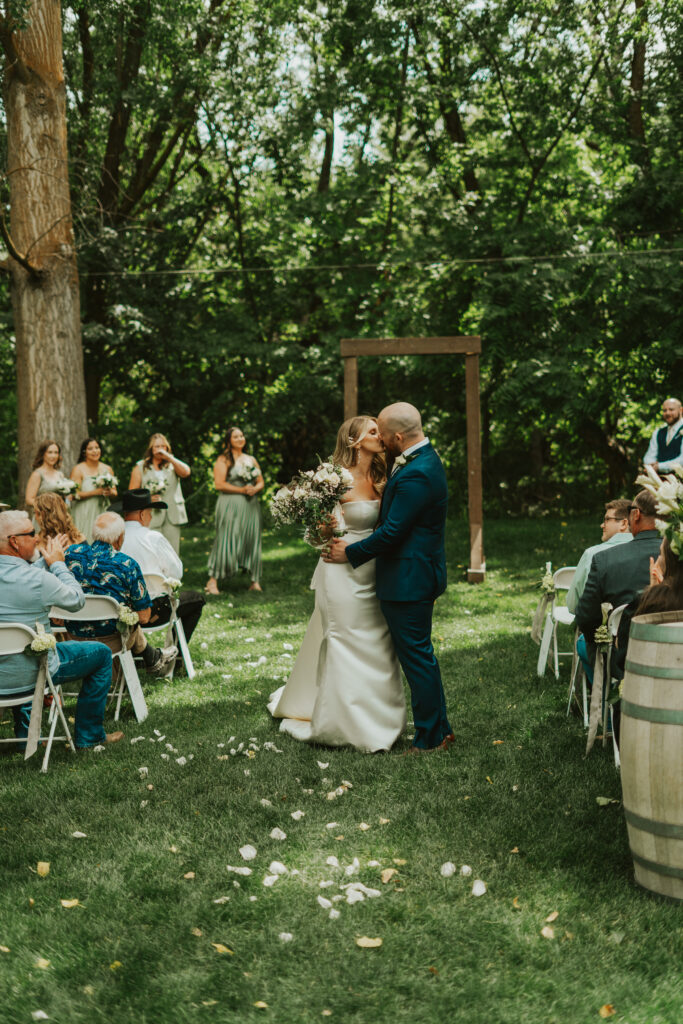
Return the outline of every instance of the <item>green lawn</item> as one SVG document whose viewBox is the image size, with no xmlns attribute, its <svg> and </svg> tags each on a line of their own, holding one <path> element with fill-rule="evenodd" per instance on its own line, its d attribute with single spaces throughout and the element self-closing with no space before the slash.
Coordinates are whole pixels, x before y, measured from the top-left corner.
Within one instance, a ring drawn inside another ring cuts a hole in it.
<svg viewBox="0 0 683 1024">
<path fill-rule="evenodd" d="M 150 716 L 143 725 L 124 719 L 125 741 L 99 754 L 55 750 L 47 777 L 15 756 L 0 759 L 3 811 L 0 838 L 0 947 L 0 1003 L 3 1022 L 29 1022 L 39 1009 L 61 1024 L 244 1021 L 461 1022 L 469 1024 L 579 1024 L 598 1020 L 601 1006 L 614 1004 L 613 1020 L 637 1024 L 679 1024 L 683 1004 L 681 910 L 634 886 L 622 806 L 598 806 L 596 796 L 622 796 L 610 751 L 598 746 L 586 761 L 580 721 L 565 717 L 567 663 L 561 682 L 537 679 L 529 627 L 542 565 L 571 563 L 598 534 L 597 521 L 501 521 L 487 524 L 488 580 L 475 588 L 462 581 L 467 552 L 467 522 L 453 519 L 449 526 L 450 588 L 437 605 L 435 631 L 456 743 L 450 753 L 415 759 L 310 748 L 280 735 L 265 709 L 266 697 L 288 673 L 313 603 L 308 584 L 314 557 L 293 538 L 266 536 L 264 595 L 249 595 L 241 578 L 208 605 L 192 647 L 199 676 L 146 685 Z M 209 532 L 188 527 L 183 549 L 189 585 L 202 585 Z M 336 921 L 316 901 L 342 895 L 350 880 L 382 893 L 353 904 L 335 900 Z M 244 864 L 238 849 L 247 843 L 258 850 L 247 878 L 227 870 Z M 273 859 L 290 869 L 270 888 L 262 884 Z M 383 939 L 381 948 L 358 948 L 360 936 Z M 471 894 L 473 880 L 484 880 L 489 891 L 478 898 Z M 326 797 L 345 780 L 353 785 L 338 798 Z M 444 879 L 440 867 L 454 861 L 459 873 Z M 553 911 L 553 939 L 539 934 Z M 49 876 L 36 875 L 37 861 L 50 861 Z M 284 841 L 269 837 L 274 826 L 287 833 Z M 61 899 L 79 899 L 79 906 L 63 910 Z M 359 873 L 344 875 L 357 857 Z M 398 869 L 385 883 L 380 872 Z"/>
</svg>

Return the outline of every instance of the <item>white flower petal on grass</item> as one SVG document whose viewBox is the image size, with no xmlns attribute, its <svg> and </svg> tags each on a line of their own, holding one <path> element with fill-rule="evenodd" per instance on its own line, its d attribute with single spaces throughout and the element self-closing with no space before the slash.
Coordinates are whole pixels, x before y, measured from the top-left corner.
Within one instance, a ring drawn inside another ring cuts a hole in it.
<svg viewBox="0 0 683 1024">
<path fill-rule="evenodd" d="M 200 649 L 205 650 L 209 649 L 208 648 L 208 644 L 206 642 L 202 642 L 200 645 Z"/>
<path fill-rule="evenodd" d="M 329 912 L 329 919 L 334 920 L 338 919 L 341 915 L 339 910 L 335 908 L 331 908 Z"/>
<path fill-rule="evenodd" d="M 468 877 L 472 875 L 472 869 L 469 865 L 463 864 L 460 869 L 460 874 L 464 877 Z"/>
<path fill-rule="evenodd" d="M 290 659 L 292 658 L 292 655 L 289 653 L 285 652 L 280 655 L 281 658 Z"/>
<path fill-rule="evenodd" d="M 244 642 L 247 643 L 253 643 L 255 642 L 255 638 L 253 637 L 246 637 L 248 638 L 244 638 Z"/>
<path fill-rule="evenodd" d="M 288 932 L 281 932 L 278 936 L 280 941 L 286 943 L 291 942 L 293 938 L 293 934 Z"/>
<path fill-rule="evenodd" d="M 167 736 L 163 735 L 159 735 L 156 741 L 157 742 L 161 742 L 165 740 Z"/>
<path fill-rule="evenodd" d="M 357 857 L 354 857 L 352 863 L 345 867 L 344 872 L 346 876 L 350 876 L 354 874 L 358 873 L 360 867 L 360 863 Z"/>
<path fill-rule="evenodd" d="M 296 810 L 290 814 L 293 820 L 298 821 L 302 819 L 305 815 L 305 812 L 301 810 Z"/>
<path fill-rule="evenodd" d="M 257 855 L 257 851 L 255 847 L 248 844 L 240 848 L 239 847 L 239 852 L 243 859 L 247 861 L 255 859 Z"/>
<path fill-rule="evenodd" d="M 170 760 L 170 755 L 167 753 L 163 753 L 163 751 L 160 755 L 161 758 L 165 760 Z"/>
<path fill-rule="evenodd" d="M 294 649 L 292 644 L 287 642 L 283 642 L 283 649 L 286 651 L 291 651 Z"/>
<path fill-rule="evenodd" d="M 368 866 L 371 867 L 380 867 L 380 861 L 376 860 L 371 860 L 369 861 L 368 862 Z"/>
<path fill-rule="evenodd" d="M 279 875 L 277 874 L 271 874 L 265 876 L 262 884 L 266 887 L 271 887 L 278 881 Z"/>
<path fill-rule="evenodd" d="M 263 797 L 260 801 L 261 806 L 266 807 L 270 807 L 272 806 L 272 802 L 268 799 Z"/>
<path fill-rule="evenodd" d="M 185 756 L 181 756 L 175 759 L 177 764 L 181 766 L 183 766 L 188 763 L 187 762 L 187 758 Z"/>
<path fill-rule="evenodd" d="M 73 838 L 75 838 L 80 839 L 88 837 L 86 836 L 88 835 L 83 832 L 79 831 L 75 831 L 71 834 Z"/>
<path fill-rule="evenodd" d="M 213 662 L 206 660 L 204 663 L 204 667 L 209 668 L 213 668 L 214 666 Z"/>
<path fill-rule="evenodd" d="M 355 889 L 348 889 L 346 896 L 346 901 L 349 905 L 353 905 L 355 903 L 363 901 L 365 898 L 364 894 L 360 891 Z"/>
<path fill-rule="evenodd" d="M 230 896 L 226 895 L 215 899 L 212 902 L 217 905 L 222 905 L 230 901 Z"/>
<path fill-rule="evenodd" d="M 333 856 L 329 856 L 325 863 L 329 866 L 336 867 L 338 868 L 340 866 L 337 857 Z M 334 824 L 336 828 L 336 823 L 334 823 Z"/>
<path fill-rule="evenodd" d="M 348 902 L 348 894 L 353 891 L 358 892 L 369 898 L 376 898 L 382 895 L 382 891 L 365 886 L 362 882 L 346 883 L 340 888 L 346 890 Z"/>
<path fill-rule="evenodd" d="M 318 883 L 319 884 L 319 888 L 327 888 L 332 886 L 335 884 L 333 880 L 323 880 Z"/>
<path fill-rule="evenodd" d="M 446 878 L 451 877 L 456 873 L 456 865 L 452 862 L 446 862 L 440 867 L 440 872 L 441 876 Z"/>
<path fill-rule="evenodd" d="M 244 866 L 233 866 L 227 865 L 227 871 L 243 876 L 248 876 L 252 874 L 252 869 L 248 867 Z"/>
<path fill-rule="evenodd" d="M 340 827 L 339 823 L 335 822 L 328 822 L 325 827 L 329 830 L 336 829 Z"/>
<path fill-rule="evenodd" d="M 365 831 L 369 830 L 371 826 L 368 823 L 364 822 L 360 822 L 358 826 L 359 830 L 364 831 Z"/>
<path fill-rule="evenodd" d="M 149 768 L 145 766 L 142 766 L 137 769 L 139 773 L 141 778 L 145 778 L 148 774 L 149 772 Z"/>
<path fill-rule="evenodd" d="M 248 897 L 248 898 L 250 902 L 255 902 L 257 901 L 257 897 L 254 895 L 252 895 Z"/>
<path fill-rule="evenodd" d="M 285 875 L 288 873 L 288 869 L 286 867 L 282 862 L 275 860 L 270 863 L 268 870 L 271 874 L 280 875 Z"/>
<path fill-rule="evenodd" d="M 144 740 L 146 738 L 143 736 L 139 736 L 132 738 L 130 741 L 131 745 L 133 745 L 139 742 Z"/>
<path fill-rule="evenodd" d="M 328 910 L 332 908 L 332 904 L 330 900 L 324 897 L 319 895 L 317 898 L 317 902 L 321 908 Z"/>
<path fill-rule="evenodd" d="M 269 834 L 271 839 L 283 841 L 287 839 L 286 833 L 279 828 L 275 826 Z"/>
<path fill-rule="evenodd" d="M 92 748 L 94 752 L 98 752 L 97 753 L 101 752 L 105 750 L 105 746 L 100 744 Z"/>
<path fill-rule="evenodd" d="M 323 762 L 317 761 L 316 763 L 321 770 L 324 770 L 328 768 L 330 763 L 328 762 Z"/>
<path fill-rule="evenodd" d="M 472 888 L 472 896 L 480 896 L 486 894 L 487 890 L 486 884 L 481 880 L 478 879 L 474 881 Z"/>
<path fill-rule="evenodd" d="M 43 1010 L 39 1009 L 40 1010 L 32 1011 L 31 1016 L 34 1021 L 45 1020 L 49 1019 L 48 1015 Z"/>
<path fill-rule="evenodd" d="M 232 675 L 228 674 L 222 674 L 221 678 L 225 680 L 228 680 L 232 678 Z"/>
</svg>

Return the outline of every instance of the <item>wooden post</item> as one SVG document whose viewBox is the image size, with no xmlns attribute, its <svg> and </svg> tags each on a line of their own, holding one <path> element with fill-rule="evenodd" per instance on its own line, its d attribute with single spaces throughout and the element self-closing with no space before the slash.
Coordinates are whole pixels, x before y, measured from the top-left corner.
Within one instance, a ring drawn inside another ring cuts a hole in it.
<svg viewBox="0 0 683 1024">
<path fill-rule="evenodd" d="M 344 419 L 347 420 L 357 415 L 358 409 L 358 359 L 354 356 L 349 356 L 344 359 Z"/>
<path fill-rule="evenodd" d="M 468 504 L 470 531 L 470 563 L 467 574 L 469 583 L 483 582 L 485 575 L 485 566 L 483 542 L 483 489 L 482 484 L 480 402 L 479 389 L 479 357 L 477 353 L 467 353 L 465 357 L 467 441 L 468 485 Z"/>
</svg>

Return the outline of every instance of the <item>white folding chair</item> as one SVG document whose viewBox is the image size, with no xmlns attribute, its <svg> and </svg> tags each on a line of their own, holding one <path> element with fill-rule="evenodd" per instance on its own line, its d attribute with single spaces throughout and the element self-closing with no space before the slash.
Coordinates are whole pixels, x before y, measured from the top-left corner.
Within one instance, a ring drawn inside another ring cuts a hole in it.
<svg viewBox="0 0 683 1024">
<path fill-rule="evenodd" d="M 171 610 L 169 622 L 155 625 L 146 625 L 142 627 L 144 634 L 153 634 L 166 629 L 166 647 L 178 641 L 176 645 L 180 651 L 188 678 L 193 679 L 196 675 L 182 623 L 177 614 L 179 600 L 172 592 L 165 577 L 160 574 L 153 574 L 149 573 L 144 575 L 148 590 L 152 589 L 157 592 L 162 591 L 169 597 Z M 172 672 L 169 678 L 172 678 Z"/>
<path fill-rule="evenodd" d="M 556 679 L 559 679 L 559 658 L 568 656 L 573 657 L 575 651 L 558 651 L 557 630 L 559 624 L 573 626 L 575 617 L 566 606 L 558 603 L 557 598 L 557 592 L 569 590 L 576 570 L 575 566 L 567 566 L 557 569 L 553 575 L 553 581 L 556 597 L 550 609 L 547 614 L 540 646 L 537 670 L 538 676 L 544 676 L 552 646 L 554 672 Z"/>
<path fill-rule="evenodd" d="M 574 656 L 572 673 L 569 690 L 566 716 L 570 714 L 572 698 L 575 696 L 577 681 L 580 677 L 582 687 L 581 706 L 584 728 L 588 728 L 589 716 L 589 706 L 586 674 L 582 663 L 578 655 L 577 645 L 580 634 L 578 627 L 576 627 L 574 637 Z"/>
<path fill-rule="evenodd" d="M 627 604 L 623 604 L 612 610 L 609 616 L 607 624 L 612 638 L 612 643 L 606 657 L 605 684 L 603 690 L 602 708 L 603 716 L 603 733 L 606 738 L 608 726 L 611 730 L 615 767 L 620 768 L 620 756 L 614 727 L 613 714 L 613 705 L 608 702 L 608 697 L 612 686 L 612 682 L 617 680 L 613 677 L 611 669 L 612 656 L 615 646 L 620 624 L 621 618 Z"/>
<path fill-rule="evenodd" d="M 124 637 L 122 635 L 121 650 L 113 653 L 113 658 L 118 658 L 121 666 L 121 679 L 112 692 L 112 696 L 116 700 L 115 721 L 119 720 L 121 706 L 124 690 L 127 689 L 138 722 L 144 721 L 148 715 L 148 710 L 131 650 L 125 649 Z M 94 622 L 114 619 L 118 620 L 120 612 L 119 602 L 111 596 L 86 594 L 85 603 L 82 609 L 75 612 L 55 606 L 50 609 L 50 617 L 73 621 L 85 621 Z"/>
<path fill-rule="evenodd" d="M 25 694 L 21 696 L 9 695 L 0 698 L 0 708 L 21 706 L 31 700 L 32 706 L 31 719 L 38 715 L 42 725 L 42 715 L 45 695 L 52 695 L 52 704 L 48 721 L 50 728 L 47 737 L 38 736 L 37 743 L 45 742 L 46 746 L 40 772 L 46 773 L 54 739 L 65 740 L 72 752 L 76 752 L 68 725 L 62 707 L 61 688 L 53 683 L 45 656 L 45 685 L 41 687 L 36 685 L 32 696 Z M 37 636 L 36 632 L 23 623 L 0 623 L 0 657 L 24 653 L 25 649 Z M 13 737 L 0 739 L 1 743 L 26 743 L 26 739 Z M 64 730 L 63 735 L 55 735 L 58 720 Z M 36 658 L 36 669 L 37 675 L 41 670 L 40 663 Z M 33 755 L 27 745 L 25 759 Z"/>
</svg>

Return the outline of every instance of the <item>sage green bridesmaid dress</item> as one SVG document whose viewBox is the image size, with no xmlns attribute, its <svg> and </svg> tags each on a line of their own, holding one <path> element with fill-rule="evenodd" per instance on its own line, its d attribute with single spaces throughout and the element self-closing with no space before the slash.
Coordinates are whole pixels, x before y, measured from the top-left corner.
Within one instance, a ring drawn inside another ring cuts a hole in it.
<svg viewBox="0 0 683 1024">
<path fill-rule="evenodd" d="M 220 493 L 217 500 L 215 518 L 216 535 L 208 563 L 209 575 L 217 579 L 225 578 L 240 570 L 247 570 L 252 582 L 259 582 L 261 574 L 261 549 L 262 515 L 258 494 L 251 497 L 237 493 Z M 242 485 L 234 466 L 229 469 L 226 481 L 236 486 Z"/>
<path fill-rule="evenodd" d="M 144 463 L 141 459 L 137 464 L 141 472 L 141 487 L 146 488 L 151 480 L 159 481 L 164 484 L 164 490 L 156 496 L 168 505 L 168 510 L 153 510 L 150 528 L 163 534 L 171 544 L 178 555 L 180 551 L 181 527 L 188 522 L 180 480 L 172 466 L 157 470 L 151 465 L 144 468 Z"/>
<path fill-rule="evenodd" d="M 85 536 L 88 543 L 92 543 L 94 520 L 109 507 L 113 499 L 99 495 L 83 499 L 74 499 L 71 506 L 71 515 L 76 526 Z M 84 476 L 81 485 L 81 490 L 88 491 L 96 488 L 96 476 Z"/>
</svg>

